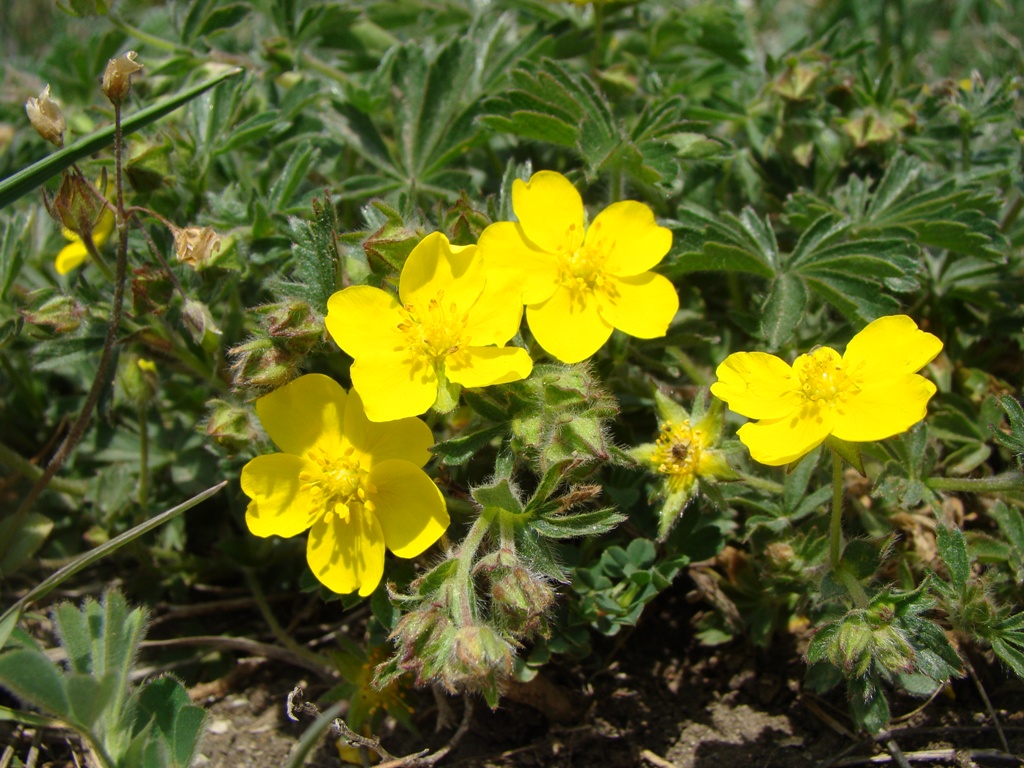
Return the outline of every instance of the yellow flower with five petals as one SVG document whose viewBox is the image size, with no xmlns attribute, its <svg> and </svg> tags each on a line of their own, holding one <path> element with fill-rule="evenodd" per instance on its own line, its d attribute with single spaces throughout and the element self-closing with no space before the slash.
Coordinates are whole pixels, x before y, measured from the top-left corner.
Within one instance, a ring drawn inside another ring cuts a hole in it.
<svg viewBox="0 0 1024 768">
<path fill-rule="evenodd" d="M 370 420 L 385 421 L 421 414 L 433 406 L 443 412 L 454 407 L 457 396 L 449 386 L 480 387 L 520 380 L 530 374 L 533 364 L 526 349 L 504 346 L 519 330 L 523 309 L 517 293 L 499 281 L 499 275 L 487 275 L 477 254 L 477 246 L 452 246 L 444 235 L 436 231 L 422 240 L 409 255 L 399 278 L 399 297 L 372 286 L 352 286 L 334 294 L 329 300 L 326 326 L 334 341 L 355 360 L 350 371 L 354 389 L 360 393 Z"/>
<path fill-rule="evenodd" d="M 450 523 L 443 495 L 421 467 L 429 460 L 433 436 L 429 427 L 419 419 L 409 418 L 379 425 L 367 420 L 359 394 L 346 391 L 330 377 L 309 373 L 257 400 L 256 411 L 269 437 L 282 452 L 257 457 L 246 464 L 241 473 L 241 489 L 251 499 L 246 512 L 247 527 L 254 535 L 292 537 L 308 529 L 307 561 L 316 578 L 333 592 L 371 594 L 383 575 L 385 547 L 401 558 L 417 557 L 440 537 Z"/>
<path fill-rule="evenodd" d="M 733 411 L 757 421 L 742 425 L 737 434 L 757 462 L 778 467 L 796 461 L 831 436 L 847 442 L 877 441 L 903 432 L 924 418 L 928 402 L 937 389 L 934 384 L 916 373 L 936 357 L 944 346 L 936 336 L 920 330 L 910 317 L 899 315 L 878 318 L 853 337 L 842 355 L 826 346 L 798 356 L 792 366 L 774 355 L 758 352 L 737 352 L 726 358 L 716 371 L 718 381 L 710 387 L 713 394 L 727 403 Z"/>
<path fill-rule="evenodd" d="M 487 227 L 479 238 L 480 253 L 488 269 L 510 273 L 521 283 L 528 325 L 539 345 L 562 362 L 575 363 L 590 357 L 605 343 L 616 328 L 631 336 L 647 339 L 664 336 L 678 308 L 678 296 L 670 280 L 651 271 L 664 257 L 672 246 L 672 231 L 657 225 L 650 207 L 635 201 L 621 201 L 608 206 L 585 229 L 583 200 L 570 181 L 557 172 L 539 171 L 528 182 L 514 181 L 511 200 L 518 222 L 498 222 Z"/>
</svg>

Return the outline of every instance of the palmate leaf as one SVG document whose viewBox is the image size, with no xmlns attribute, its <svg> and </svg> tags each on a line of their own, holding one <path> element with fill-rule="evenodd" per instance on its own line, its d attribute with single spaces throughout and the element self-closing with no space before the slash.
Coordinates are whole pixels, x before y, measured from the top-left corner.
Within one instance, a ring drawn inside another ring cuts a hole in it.
<svg viewBox="0 0 1024 768">
<path fill-rule="evenodd" d="M 696 132 L 697 124 L 679 119 L 685 104 L 677 97 L 649 102 L 631 124 L 613 115 L 606 98 L 587 75 L 571 72 L 559 63 L 546 59 L 538 64 L 526 64 L 510 73 L 512 87 L 485 101 L 480 121 L 496 131 L 573 150 L 584 163 L 584 172 L 589 177 L 619 169 L 643 184 L 670 182 L 678 176 L 680 159 L 705 157 L 720 152 L 723 145 Z"/>
<path fill-rule="evenodd" d="M 990 261 L 1002 259 L 1009 245 L 996 220 L 1000 204 L 995 192 L 984 190 L 980 184 L 947 177 L 932 183 L 921 183 L 923 167 L 919 161 L 906 155 L 897 155 L 872 191 L 870 181 L 853 175 L 846 185 L 835 190 L 831 200 L 825 201 L 806 192 L 796 193 L 786 206 L 789 223 L 800 228 L 808 227 L 826 212 L 849 217 L 857 237 L 866 238 L 901 239 L 911 243 L 950 251 Z"/>
<path fill-rule="evenodd" d="M 718 217 L 694 205 L 681 209 L 676 231 L 685 251 L 673 260 L 668 270 L 673 277 L 697 270 L 748 272 L 770 280 L 762 305 L 760 333 L 771 349 L 778 349 L 791 339 L 814 294 L 859 326 L 898 309 L 900 302 L 891 294 L 917 287 L 917 275 L 922 269 L 915 244 L 898 237 L 859 237 L 851 219 L 829 210 L 808 221 L 792 252 L 781 252 L 771 225 L 748 207 L 738 216 L 726 213 Z"/>
<path fill-rule="evenodd" d="M 452 167 L 454 161 L 482 140 L 482 127 L 476 122 L 485 93 L 495 88 L 508 69 L 540 40 L 536 31 L 520 36 L 510 45 L 504 32 L 509 22 L 503 18 L 487 28 L 476 27 L 442 47 L 433 58 L 429 58 L 421 46 L 413 44 L 392 48 L 365 89 L 350 88 L 346 99 L 335 103 L 340 121 L 331 123 L 345 140 L 372 168 L 373 174 L 355 175 L 341 185 L 341 196 L 365 198 L 368 193 L 379 194 L 399 189 L 444 198 L 453 197 L 472 180 L 468 172 Z M 394 129 L 381 116 L 391 113 Z"/>
</svg>

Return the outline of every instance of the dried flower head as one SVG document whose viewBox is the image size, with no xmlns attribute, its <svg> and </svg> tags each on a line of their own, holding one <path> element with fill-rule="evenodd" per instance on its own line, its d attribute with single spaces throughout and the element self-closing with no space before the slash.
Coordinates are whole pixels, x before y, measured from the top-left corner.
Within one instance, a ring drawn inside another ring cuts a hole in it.
<svg viewBox="0 0 1024 768">
<path fill-rule="evenodd" d="M 212 259 L 213 254 L 220 251 L 221 243 L 221 238 L 214 230 L 208 227 L 188 227 L 181 229 L 174 229 L 174 236 L 176 256 L 178 261 L 197 269 L 206 265 Z"/>
<path fill-rule="evenodd" d="M 48 84 L 37 98 L 29 98 L 26 103 L 25 108 L 31 124 L 43 138 L 59 147 L 63 147 L 66 124 L 64 117 L 59 105 L 50 95 L 50 88 Z"/>
<path fill-rule="evenodd" d="M 136 62 L 137 52 L 130 51 L 122 56 L 109 60 L 102 79 L 101 89 L 114 105 L 119 105 L 129 93 L 131 86 L 131 76 L 142 70 L 142 65 Z"/>
</svg>

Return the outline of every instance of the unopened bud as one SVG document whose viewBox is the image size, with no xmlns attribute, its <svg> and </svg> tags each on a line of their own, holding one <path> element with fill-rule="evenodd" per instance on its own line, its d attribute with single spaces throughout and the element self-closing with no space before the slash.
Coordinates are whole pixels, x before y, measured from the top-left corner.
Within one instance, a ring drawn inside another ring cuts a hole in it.
<svg viewBox="0 0 1024 768">
<path fill-rule="evenodd" d="M 299 358 L 293 355 L 268 337 L 257 337 L 231 348 L 230 353 L 234 358 L 231 370 L 236 389 L 245 389 L 261 391 L 277 389 L 290 381 L 294 377 L 298 367 Z"/>
<path fill-rule="evenodd" d="M 885 626 L 875 630 L 873 634 L 874 648 L 874 655 L 880 665 L 892 672 L 907 674 L 913 671 L 916 663 L 916 653 L 914 649 L 899 630 L 891 626 Z"/>
<path fill-rule="evenodd" d="M 215 323 L 208 307 L 202 303 L 187 298 L 182 311 L 182 321 L 192 336 L 195 342 L 208 352 L 215 350 L 219 343 L 219 338 L 222 332 Z"/>
<path fill-rule="evenodd" d="M 142 70 L 142 65 L 136 62 L 137 52 L 130 51 L 125 54 L 109 61 L 103 76 L 101 89 L 114 105 L 119 105 L 127 96 L 131 87 L 131 76 Z"/>
<path fill-rule="evenodd" d="M 223 400 L 216 399 L 208 403 L 210 411 L 205 423 L 205 433 L 219 445 L 232 454 L 237 453 L 247 446 L 252 445 L 258 435 L 252 417 L 252 412 L 250 408 L 244 408 Z"/>
<path fill-rule="evenodd" d="M 261 315 L 261 324 L 270 336 L 283 342 L 289 351 L 298 354 L 305 354 L 324 338 L 325 329 L 322 317 L 318 316 L 306 302 L 295 300 L 261 306 L 252 311 Z"/>
<path fill-rule="evenodd" d="M 65 173 L 52 206 L 52 212 L 67 231 L 81 238 L 91 234 L 105 208 L 101 199 L 90 186 L 88 181 L 76 173 Z"/>
<path fill-rule="evenodd" d="M 491 581 L 491 593 L 495 610 L 503 616 L 508 630 L 519 638 L 539 630 L 543 632 L 547 628 L 546 613 L 554 602 L 555 596 L 554 590 L 544 577 L 532 574 L 521 566 L 516 566 Z"/>
<path fill-rule="evenodd" d="M 50 87 L 48 84 L 38 98 L 29 98 L 25 106 L 27 114 L 32 125 L 43 138 L 59 147 L 63 147 L 66 123 L 59 105 L 50 95 Z"/>
<path fill-rule="evenodd" d="M 127 400 L 140 406 L 144 405 L 150 401 L 155 394 L 158 381 L 155 363 L 150 360 L 133 355 L 128 355 L 122 359 L 118 369 L 117 380 L 119 387 Z"/>
<path fill-rule="evenodd" d="M 196 269 L 201 269 L 212 259 L 213 254 L 220 251 L 221 243 L 221 238 L 214 230 L 208 227 L 185 227 L 187 228 L 174 230 L 176 257 L 179 262 L 187 264 Z"/>
<path fill-rule="evenodd" d="M 850 674 L 857 676 L 864 674 L 870 665 L 871 659 L 872 631 L 859 618 L 845 621 L 841 627 L 830 655 L 833 662 Z"/>
<path fill-rule="evenodd" d="M 23 311 L 23 315 L 28 322 L 38 325 L 51 327 L 56 333 L 68 333 L 77 329 L 86 313 L 84 308 L 73 297 L 61 294 L 46 301 L 36 309 L 28 311 Z"/>
<path fill-rule="evenodd" d="M 464 681 L 472 686 L 472 682 L 482 682 L 493 675 L 503 678 L 511 674 L 513 663 L 512 649 L 494 630 L 485 625 L 460 627 L 454 638 L 454 651 L 461 670 L 469 680 Z"/>
</svg>

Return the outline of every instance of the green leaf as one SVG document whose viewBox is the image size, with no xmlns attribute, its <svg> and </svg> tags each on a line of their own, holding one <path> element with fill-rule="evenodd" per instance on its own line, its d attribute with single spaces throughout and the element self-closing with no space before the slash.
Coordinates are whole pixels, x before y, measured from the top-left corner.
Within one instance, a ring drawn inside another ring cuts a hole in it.
<svg viewBox="0 0 1024 768">
<path fill-rule="evenodd" d="M 80 610 L 70 602 L 60 603 L 52 613 L 52 618 L 61 646 L 65 650 L 71 671 L 89 674 L 93 671 L 93 645 L 94 637 L 88 614 L 88 605 L 96 606 L 96 602 L 88 597 Z M 96 631 L 103 631 L 97 625 Z"/>
<path fill-rule="evenodd" d="M 949 572 L 951 581 L 958 592 L 962 594 L 970 575 L 970 562 L 967 547 L 963 534 L 959 528 L 948 529 L 940 523 L 936 528 L 937 544 L 938 551 Z"/>
<path fill-rule="evenodd" d="M 1024 679 L 1024 652 L 1016 645 L 998 637 L 992 639 L 992 649 L 996 654 L 1019 678 Z"/>
<path fill-rule="evenodd" d="M 1024 518 L 1018 509 L 1009 507 L 1005 502 L 999 501 L 989 511 L 989 515 L 996 521 L 1003 534 L 1017 551 L 1024 553 Z"/>
<path fill-rule="evenodd" d="M 503 426 L 491 427 L 466 435 L 436 443 L 430 450 L 434 455 L 439 456 L 446 465 L 455 466 L 466 463 L 492 442 L 505 434 L 506 430 Z"/>
<path fill-rule="evenodd" d="M 1010 431 L 1008 435 L 995 425 L 990 425 L 990 429 L 997 442 L 1012 451 L 1020 468 L 1024 469 L 1024 410 L 1019 401 L 1009 395 L 1005 395 L 999 398 L 999 402 L 1007 416 Z"/>
<path fill-rule="evenodd" d="M 777 350 L 791 339 L 799 326 L 807 304 L 808 296 L 806 286 L 799 276 L 789 274 L 783 274 L 778 276 L 772 285 L 762 310 L 761 334 L 766 341 L 769 350 Z"/>
<path fill-rule="evenodd" d="M 0 541 L 8 541 L 7 547 L 0 559 L 0 573 L 5 577 L 12 575 L 30 560 L 46 540 L 53 529 L 53 522 L 48 518 L 36 512 L 30 512 L 20 521 L 11 515 L 0 522 Z M 13 528 L 16 523 L 20 523 L 16 529 Z"/>
<path fill-rule="evenodd" d="M 596 536 L 611 530 L 625 520 L 626 516 L 610 508 L 569 515 L 552 515 L 535 519 L 530 524 L 531 528 L 541 535 L 553 539 L 564 539 L 588 536 Z"/>
<path fill-rule="evenodd" d="M 288 218 L 293 241 L 293 251 L 296 261 L 296 272 L 300 279 L 298 283 L 290 283 L 283 286 L 283 291 L 307 301 L 320 315 L 327 315 L 327 301 L 335 291 L 340 289 L 340 257 L 337 240 L 338 231 L 337 212 L 328 194 L 324 200 L 314 200 L 312 218 L 308 222 L 296 217 Z"/>
<path fill-rule="evenodd" d="M 0 182 L 0 208 L 3 208 L 39 186 L 73 164 L 100 151 L 113 144 L 115 128 L 112 124 L 41 160 Z M 122 120 L 122 134 L 129 135 L 159 120 L 220 83 L 243 72 L 242 68 L 233 68 L 187 89 Z"/>
<path fill-rule="evenodd" d="M 482 486 L 471 489 L 471 495 L 483 508 L 498 508 L 514 514 L 523 513 L 523 506 L 517 493 L 508 480 L 503 478 L 493 485 L 489 486 Z"/>
<path fill-rule="evenodd" d="M 6 614 L 0 621 L 0 651 L 2 651 L 16 626 L 21 615 L 19 611 L 14 611 Z"/>
<path fill-rule="evenodd" d="M 70 707 L 74 720 L 88 730 L 92 728 L 116 695 L 119 688 L 119 682 L 115 675 L 109 674 L 99 680 L 91 675 L 74 672 L 64 678 Z"/>
<path fill-rule="evenodd" d="M 0 654 L 0 685 L 8 690 L 21 700 L 38 708 L 51 715 L 71 723 L 76 722 L 71 711 L 64 679 L 57 667 L 41 652 L 27 649 L 21 649 Z"/>
<path fill-rule="evenodd" d="M 869 678 L 854 678 L 848 683 L 851 709 L 855 721 L 872 734 L 878 733 L 888 724 L 890 717 L 890 709 L 881 686 Z"/>
</svg>

